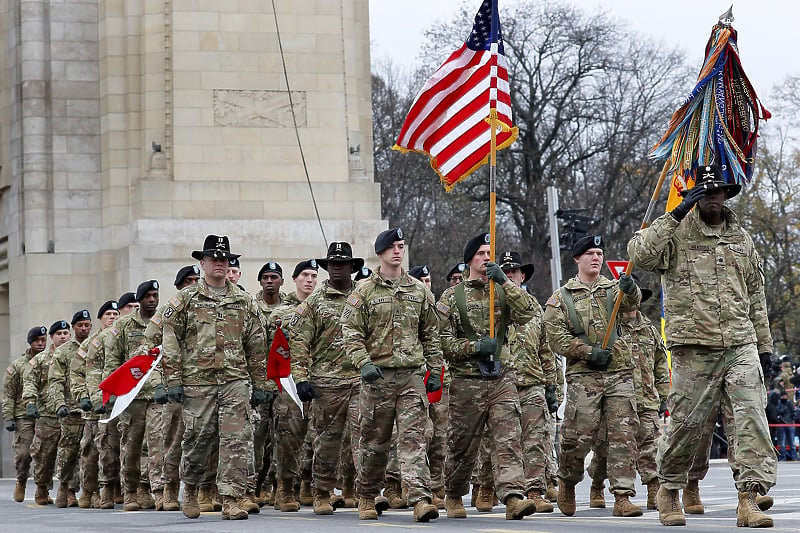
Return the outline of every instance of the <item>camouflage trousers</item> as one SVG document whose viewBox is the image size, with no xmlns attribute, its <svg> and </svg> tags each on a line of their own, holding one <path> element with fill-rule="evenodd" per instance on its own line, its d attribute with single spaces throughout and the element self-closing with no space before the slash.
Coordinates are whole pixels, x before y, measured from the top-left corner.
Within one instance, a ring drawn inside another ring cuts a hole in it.
<svg viewBox="0 0 800 533">
<path fill-rule="evenodd" d="M 254 492 L 262 486 L 266 482 L 271 486 L 275 480 L 272 464 L 274 445 L 274 418 L 273 409 L 274 401 L 267 404 L 257 407 L 258 423 L 254 425 L 254 469 L 253 478 L 248 481 L 248 490 Z"/>
<path fill-rule="evenodd" d="M 78 491 L 80 487 L 78 458 L 80 453 L 80 443 L 83 433 L 84 423 L 79 414 L 75 413 L 64 418 L 60 419 L 60 438 L 58 442 L 57 471 L 60 484 L 67 484 L 70 490 L 74 492 Z"/>
<path fill-rule="evenodd" d="M 182 404 L 173 402 L 162 405 L 162 415 L 163 447 L 164 451 L 162 468 L 163 472 L 161 486 L 170 483 L 180 482 L 181 444 L 184 432 L 184 424 L 182 414 Z"/>
<path fill-rule="evenodd" d="M 217 446 L 218 452 L 216 482 L 221 496 L 244 497 L 247 484 L 249 454 L 252 444 L 253 434 L 250 422 L 250 386 L 247 380 L 237 380 L 225 384 L 206 386 L 184 385 L 183 415 L 185 430 L 182 445 L 182 456 L 181 471 L 184 482 L 189 485 L 200 485 L 208 468 L 209 456 Z"/>
<path fill-rule="evenodd" d="M 147 462 L 149 479 L 148 483 L 153 491 L 163 489 L 161 472 L 163 463 L 162 408 L 152 400 L 135 399 L 119 417 L 119 425 L 121 436 L 122 487 L 126 492 L 135 493 L 140 485 L 142 474 L 141 462 L 143 445 L 146 440 L 147 450 Z"/>
<path fill-rule="evenodd" d="M 468 493 L 470 477 L 474 469 L 484 429 L 490 440 L 492 470 L 496 493 L 503 503 L 510 496 L 525 497 L 525 491 L 520 420 L 521 410 L 513 372 L 503 372 L 497 379 L 454 377 L 450 385 L 449 420 L 447 457 L 445 467 L 445 491 L 448 496 L 459 497 Z"/>
<path fill-rule="evenodd" d="M 765 414 L 766 396 L 758 353 L 755 343 L 728 348 L 712 349 L 699 346 L 677 346 L 672 349 L 673 373 L 673 387 L 668 399 L 668 405 L 671 416 L 666 432 L 659 442 L 657 459 L 661 484 L 669 489 L 682 489 L 686 484 L 689 472 L 708 424 L 709 417 L 723 398 L 730 402 L 733 411 L 734 461 L 738 469 L 734 484 L 740 492 L 755 489 L 764 494 L 776 483 L 777 462 Z"/>
<path fill-rule="evenodd" d="M 554 413 L 552 414 L 548 413 L 548 420 L 544 427 L 545 437 L 544 446 L 546 462 L 545 467 L 545 479 L 547 484 L 557 486 L 558 482 L 557 472 L 558 470 L 558 458 L 556 445 L 557 441 L 557 426 L 558 422 Z"/>
<path fill-rule="evenodd" d="M 356 421 L 352 428 L 346 424 L 343 437 L 338 469 L 338 486 L 343 487 L 354 482 L 356 475 L 356 462 L 358 458 L 358 451 L 357 446 L 360 435 L 360 427 L 358 421 L 358 402 L 356 402 Z M 358 435 L 354 438 L 352 429 L 358 430 Z"/>
<path fill-rule="evenodd" d="M 328 379 L 314 379 L 313 385 L 318 394 L 314 402 L 312 424 L 316 433 L 313 443 L 312 476 L 312 486 L 323 491 L 331 491 L 336 487 L 337 470 L 340 460 L 346 460 L 342 455 L 345 433 L 349 430 L 350 434 L 360 438 L 360 429 L 358 425 L 358 406 L 360 383 L 347 380 Z M 351 445 L 351 461 L 355 462 L 355 454 Z"/>
<path fill-rule="evenodd" d="M 383 368 L 384 379 L 371 383 L 361 382 L 359 396 L 359 418 L 361 435 L 358 448 L 356 493 L 359 497 L 373 498 L 379 495 L 386 473 L 394 425 L 398 425 L 398 452 L 403 487 L 407 488 L 407 502 L 412 505 L 423 498 L 432 499 L 426 449 L 426 431 L 428 420 L 427 414 L 428 402 L 423 380 L 425 371 L 421 368 Z"/>
<path fill-rule="evenodd" d="M 440 401 L 429 405 L 428 414 L 431 424 L 431 432 L 430 441 L 428 447 L 428 458 L 432 488 L 435 492 L 444 488 L 444 466 L 447 449 L 447 430 L 449 423 L 449 386 L 444 386 L 442 392 L 442 396 Z"/>
<path fill-rule="evenodd" d="M 98 490 L 99 486 L 99 451 L 96 445 L 99 435 L 100 428 L 97 419 L 84 419 L 84 427 L 80 445 L 80 463 L 82 475 L 82 480 L 83 490 L 93 492 Z"/>
<path fill-rule="evenodd" d="M 118 425 L 118 420 L 114 419 L 107 423 L 99 423 L 98 430 L 95 440 L 95 444 L 99 454 L 99 481 L 101 486 L 106 486 L 119 481 L 120 467 L 120 441 L 121 437 Z"/>
<path fill-rule="evenodd" d="M 13 435 L 14 465 L 16 480 L 27 480 L 30 475 L 30 466 L 32 461 L 31 448 L 34 439 L 36 422 L 25 418 L 16 418 L 16 429 Z"/>
<path fill-rule="evenodd" d="M 709 461 L 718 417 L 720 412 L 720 407 L 711 411 L 705 427 L 688 475 L 689 481 L 698 481 L 704 479 L 708 471 L 710 463 Z M 737 475 L 738 469 L 735 463 L 735 455 L 734 436 L 732 432 L 733 427 L 733 417 L 732 408 L 728 397 L 723 396 L 721 409 L 723 416 L 724 425 L 728 446 L 727 458 L 735 479 Z"/>
<path fill-rule="evenodd" d="M 275 449 L 277 465 L 276 475 L 278 479 L 289 480 L 301 480 L 301 462 L 305 437 L 308 430 L 308 420 L 300 410 L 297 404 L 286 394 L 282 393 L 274 400 L 273 409 L 275 416 Z M 304 413 L 308 414 L 309 404 L 304 403 Z"/>
<path fill-rule="evenodd" d="M 60 438 L 61 430 L 60 424 L 57 417 L 43 416 L 36 420 L 35 435 L 31 447 L 31 455 L 34 461 L 34 480 L 37 485 L 43 485 L 52 488 L 58 450 L 58 443 Z"/>
<path fill-rule="evenodd" d="M 616 372 L 598 372 L 567 375 L 567 399 L 563 425 L 558 477 L 571 485 L 582 481 L 584 474 L 584 459 L 605 428 L 608 441 L 608 476 L 610 483 L 609 491 L 616 495 L 635 496 L 635 451 L 639 421 L 636 410 L 633 370 L 625 370 Z"/>
<path fill-rule="evenodd" d="M 647 410 L 638 412 L 639 422 L 639 429 L 636 436 L 636 467 L 639 473 L 643 485 L 647 485 L 651 481 L 657 478 L 656 454 L 657 450 L 657 440 L 660 434 L 660 424 L 657 410 Z M 587 472 L 596 484 L 602 483 L 607 477 L 607 452 L 608 445 L 606 434 L 603 430 L 593 448 L 594 454 Z"/>
<path fill-rule="evenodd" d="M 471 482 L 474 484 L 487 487 L 494 487 L 494 482 L 491 446 L 492 439 L 486 428 L 484 427 L 481 434 L 480 446 L 479 446 L 475 464 L 471 478 Z"/>
<path fill-rule="evenodd" d="M 519 400 L 522 412 L 521 419 L 521 441 L 522 445 L 526 492 L 532 490 L 543 493 L 547 487 L 546 472 L 549 433 L 548 428 L 551 424 L 545 396 L 545 387 L 541 385 L 533 385 L 525 387 L 518 387 Z"/>
</svg>

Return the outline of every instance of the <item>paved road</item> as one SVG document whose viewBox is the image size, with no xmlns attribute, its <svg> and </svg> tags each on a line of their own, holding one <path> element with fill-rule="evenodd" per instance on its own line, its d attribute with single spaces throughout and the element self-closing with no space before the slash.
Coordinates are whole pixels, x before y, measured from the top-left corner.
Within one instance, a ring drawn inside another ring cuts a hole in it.
<svg viewBox="0 0 800 533">
<path fill-rule="evenodd" d="M 500 533 L 522 531 L 533 532 L 570 532 L 592 529 L 591 533 L 629 531 L 633 532 L 666 531 L 658 522 L 657 511 L 646 511 L 642 517 L 622 519 L 611 516 L 612 497 L 607 495 L 607 509 L 588 509 L 589 484 L 587 479 L 577 487 L 578 510 L 574 517 L 566 517 L 557 512 L 532 516 L 519 522 L 506 521 L 502 505 L 492 513 L 480 514 L 471 508 L 467 520 L 448 520 L 445 516 L 428 524 L 412 523 L 411 510 L 386 512 L 377 522 L 359 522 L 355 509 L 339 510 L 331 517 L 316 517 L 308 507 L 297 513 L 281 513 L 264 508 L 260 515 L 252 515 L 248 521 L 235 522 L 221 521 L 219 513 L 206 513 L 196 520 L 185 519 L 181 513 L 148 511 L 125 513 L 117 506 L 117 511 L 60 509 L 51 505 L 39 506 L 33 503 L 34 485 L 29 482 L 26 501 L 20 504 L 12 501 L 13 480 L 3 478 L 0 482 L 0 514 L 3 530 L 17 533 L 50 531 L 67 532 L 109 531 L 118 532 L 152 530 L 160 533 L 177 532 L 258 532 L 279 530 L 283 533 L 306 533 L 320 531 L 350 531 L 358 529 L 366 533 L 393 532 L 399 529 L 430 530 L 458 533 L 465 531 Z M 707 477 L 701 484 L 701 492 L 707 511 L 705 515 L 688 517 L 688 527 L 678 531 L 743 531 L 735 526 L 737 496 L 726 462 L 713 464 Z M 800 531 L 800 462 L 794 463 L 779 463 L 779 483 L 770 493 L 777 503 L 769 513 L 775 520 L 775 531 Z M 633 500 L 642 505 L 647 490 L 638 485 L 639 495 Z"/>
</svg>

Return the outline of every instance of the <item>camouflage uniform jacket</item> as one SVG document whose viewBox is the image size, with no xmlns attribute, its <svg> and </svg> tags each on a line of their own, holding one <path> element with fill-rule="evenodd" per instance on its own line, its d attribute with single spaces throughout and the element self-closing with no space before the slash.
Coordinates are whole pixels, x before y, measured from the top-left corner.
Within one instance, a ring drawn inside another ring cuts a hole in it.
<svg viewBox="0 0 800 533">
<path fill-rule="evenodd" d="M 667 348 L 679 345 L 698 345 L 714 347 L 729 347 L 756 342 L 759 353 L 772 353 L 773 347 L 766 307 L 762 262 L 748 233 L 741 227 L 735 214 L 725 206 L 722 211 L 725 222 L 721 227 L 712 227 L 703 222 L 697 210 L 692 211 L 680 224 L 669 214 L 662 215 L 648 228 L 638 231 L 628 244 L 628 251 L 635 264 L 643 269 L 660 273 L 664 292 Z"/>
<path fill-rule="evenodd" d="M 145 345 L 140 348 L 138 354 L 146 353 L 146 351 L 154 347 L 161 345 L 163 340 L 163 333 L 162 329 L 163 319 L 163 313 L 167 306 L 166 304 L 160 304 L 153 315 L 148 322 L 144 332 L 146 340 Z"/>
<path fill-rule="evenodd" d="M 280 303 L 270 306 L 261 299 L 263 306 L 262 311 L 265 310 L 267 341 L 267 357 L 269 357 L 269 352 L 277 332 L 278 322 L 279 320 L 282 328 L 288 333 L 291 329 L 290 322 L 296 308 L 301 302 L 294 291 L 287 294 L 281 293 L 281 299 Z M 276 393 L 278 392 L 277 385 L 270 379 L 266 390 Z M 289 335 L 290 340 L 292 335 Z"/>
<path fill-rule="evenodd" d="M 298 305 L 290 322 L 291 335 L 289 341 L 292 364 L 292 372 L 296 382 L 308 381 L 309 379 L 344 380 L 357 382 L 360 378 L 360 372 L 352 364 L 346 353 L 341 324 L 339 320 L 347 299 L 353 290 L 354 286 L 345 291 L 340 291 L 332 287 L 326 279 L 321 287 L 313 292 L 305 301 Z"/>
<path fill-rule="evenodd" d="M 434 296 L 421 282 L 410 276 L 403 270 L 398 280 L 391 281 L 382 279 L 379 266 L 373 272 L 371 276 L 359 283 L 347 299 L 341 318 L 345 349 L 354 367 L 360 370 L 368 361 L 382 368 L 419 368 L 424 365 L 430 370 L 439 373 L 442 365 L 442 352 Z"/>
<path fill-rule="evenodd" d="M 54 353 L 52 362 L 48 373 L 47 388 L 48 400 L 55 410 L 63 406 L 67 406 L 71 412 L 80 412 L 79 406 L 71 391 L 72 389 L 70 378 L 70 366 L 72 361 L 76 359 L 83 361 L 78 355 L 78 350 L 81 344 L 73 337 L 57 348 Z"/>
<path fill-rule="evenodd" d="M 634 369 L 634 383 L 636 391 L 636 404 L 639 412 L 659 409 L 661 401 L 666 401 L 670 386 L 670 381 L 666 350 L 660 334 L 647 317 L 637 310 L 637 316 L 633 318 L 621 317 L 620 324 L 622 332 L 630 338 L 632 356 L 636 365 Z"/>
<path fill-rule="evenodd" d="M 509 328 L 509 345 L 512 356 L 510 361 L 516 372 L 518 386 L 523 387 L 536 385 L 547 386 L 556 386 L 557 381 L 555 356 L 550 349 L 542 321 L 543 312 L 538 302 L 534 301 L 535 315 L 530 321 L 521 326 L 513 326 Z"/>
<path fill-rule="evenodd" d="M 250 380 L 254 387 L 262 389 L 266 386 L 266 346 L 264 325 L 259 310 L 251 297 L 226 279 L 226 295 L 220 296 L 210 289 L 203 278 L 195 285 L 184 288 L 170 301 L 163 313 L 162 369 L 167 387 L 182 385 L 217 385 L 239 380 Z"/>
<path fill-rule="evenodd" d="M 89 395 L 92 405 L 96 407 L 102 405 L 102 392 L 98 387 L 105 377 L 104 371 L 106 358 L 106 349 L 107 339 L 113 335 L 116 330 L 117 333 L 116 320 L 114 325 L 99 332 L 88 344 L 86 352 L 86 364 L 85 385 Z"/>
<path fill-rule="evenodd" d="M 482 377 L 475 356 L 475 342 L 469 340 L 462 328 L 462 323 L 456 303 L 454 286 L 445 290 L 436 307 L 444 323 L 441 334 L 444 354 L 449 364 L 448 368 L 453 377 Z M 466 299 L 467 320 L 479 338 L 489 337 L 489 283 L 477 279 L 463 281 Z M 502 287 L 505 293 L 506 304 L 509 308 L 510 332 L 511 327 L 525 325 L 535 316 L 537 305 L 531 295 L 507 281 Z M 507 332 L 500 354 L 500 361 L 510 369 L 513 368 L 512 357 L 509 347 L 509 336 Z M 501 311 L 499 291 L 495 291 L 495 324 L 500 325 Z"/>
<path fill-rule="evenodd" d="M 4 377 L 3 388 L 3 397 L 2 414 L 4 420 L 12 420 L 16 418 L 23 418 L 26 413 L 26 404 L 22 401 L 23 379 L 25 367 L 33 357 L 29 347 L 23 355 L 11 362 Z"/>
<path fill-rule="evenodd" d="M 148 323 L 142 318 L 138 308 L 129 314 L 118 319 L 110 330 L 110 334 L 105 337 L 105 357 L 103 371 L 103 379 L 107 377 L 126 361 L 133 357 L 147 352 L 149 343 L 144 335 Z M 152 400 L 154 396 L 154 386 L 162 382 L 160 364 L 154 370 L 135 398 L 145 400 Z"/>
<path fill-rule="evenodd" d="M 37 406 L 40 416 L 56 417 L 56 408 L 49 401 L 46 393 L 48 372 L 52 363 L 55 350 L 55 346 L 52 343 L 47 349 L 34 356 L 24 368 L 22 398 L 23 404 L 33 403 Z"/>
<path fill-rule="evenodd" d="M 263 289 L 260 289 L 253 298 L 259 309 L 263 313 L 264 319 L 268 318 L 274 309 L 282 304 L 287 295 L 281 291 L 279 293 L 279 298 L 278 303 L 274 304 L 268 304 L 263 298 Z"/>
<path fill-rule="evenodd" d="M 91 401 L 91 395 L 87 387 L 86 376 L 88 367 L 87 363 L 88 351 L 90 346 L 95 338 L 105 330 L 101 330 L 91 334 L 80 344 L 76 356 L 71 360 L 69 370 L 69 376 L 71 391 L 75 402 L 79 403 L 81 399 L 89 397 Z M 84 420 L 97 420 L 101 417 L 92 411 L 82 412 L 82 416 Z M 100 405 L 93 402 L 93 406 Z"/>
<path fill-rule="evenodd" d="M 576 313 L 583 326 L 589 344 L 576 336 L 560 288 L 547 301 L 543 320 L 551 350 L 564 356 L 567 362 L 566 374 L 598 372 L 587 367 L 586 360 L 591 353 L 592 347 L 601 345 L 608 323 L 607 297 L 615 300 L 619 291 L 618 283 L 600 275 L 590 287 L 576 276 L 568 280 L 564 287 L 571 293 Z M 613 345 L 611 362 L 606 372 L 634 369 L 634 365 L 628 340 L 620 336 Z M 620 307 L 620 313 L 637 309 L 641 298 L 641 291 L 637 288 L 636 293 L 632 295 L 623 294 Z"/>
</svg>

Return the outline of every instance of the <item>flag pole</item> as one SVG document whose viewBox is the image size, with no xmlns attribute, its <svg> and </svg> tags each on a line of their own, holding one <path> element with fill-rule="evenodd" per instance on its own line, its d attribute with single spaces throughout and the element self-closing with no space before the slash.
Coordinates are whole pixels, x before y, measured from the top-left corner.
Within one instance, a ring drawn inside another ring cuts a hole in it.
<svg viewBox="0 0 800 533">
<path fill-rule="evenodd" d="M 672 159 L 670 158 L 665 162 L 654 190 L 651 196 L 650 202 L 644 216 L 640 229 L 646 229 L 649 225 L 649 221 L 656 203 L 657 203 L 665 178 L 670 168 Z M 623 293 L 620 290 L 617 295 L 611 316 L 609 317 L 608 324 L 602 343 L 602 348 L 605 349 L 609 343 L 614 324 L 620 308 Z M 633 267 L 633 261 L 629 260 L 624 273 L 629 276 Z"/>
<path fill-rule="evenodd" d="M 491 132 L 490 137 L 490 154 L 489 183 L 490 205 L 490 261 L 495 263 L 496 241 L 496 153 L 497 149 L 496 144 L 496 133 L 498 120 L 496 107 L 491 106 L 489 116 L 489 123 Z M 495 336 L 495 286 L 493 281 L 489 279 L 489 334 L 493 339 Z M 490 358 L 490 362 L 493 361 L 493 354 Z"/>
</svg>

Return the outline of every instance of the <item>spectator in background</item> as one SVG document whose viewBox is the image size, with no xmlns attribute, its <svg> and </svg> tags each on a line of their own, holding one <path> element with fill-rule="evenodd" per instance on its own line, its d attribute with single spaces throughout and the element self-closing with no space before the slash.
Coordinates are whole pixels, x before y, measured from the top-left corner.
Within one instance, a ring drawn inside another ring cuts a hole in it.
<svg viewBox="0 0 800 533">
<path fill-rule="evenodd" d="M 783 390 L 780 394 L 780 398 L 777 409 L 778 414 L 779 424 L 790 426 L 780 427 L 776 428 L 777 442 L 778 450 L 780 454 L 779 460 L 789 460 L 793 461 L 797 459 L 794 448 L 794 442 L 795 428 L 791 424 L 795 424 L 795 409 L 794 402 L 789 400 L 787 391 Z"/>
<path fill-rule="evenodd" d="M 777 444 L 776 430 L 778 429 L 772 426 L 780 423 L 778 407 L 780 396 L 780 392 L 777 390 L 773 390 L 769 393 L 767 405 L 765 409 L 766 413 L 767 421 L 770 427 L 770 435 L 774 446 Z"/>
</svg>

